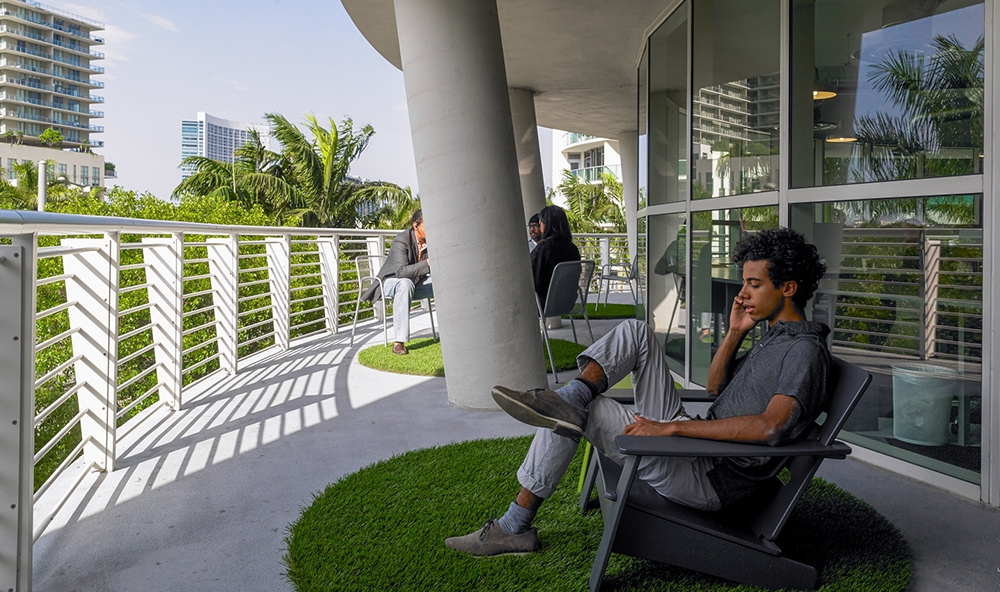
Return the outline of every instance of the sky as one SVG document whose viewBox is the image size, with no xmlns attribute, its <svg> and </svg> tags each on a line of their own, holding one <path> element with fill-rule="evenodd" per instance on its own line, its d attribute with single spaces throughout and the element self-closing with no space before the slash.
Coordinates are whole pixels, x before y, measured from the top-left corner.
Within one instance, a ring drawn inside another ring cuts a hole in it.
<svg viewBox="0 0 1000 592">
<path fill-rule="evenodd" d="M 105 38 L 105 45 L 92 47 L 107 57 L 93 62 L 106 68 L 106 74 L 95 77 L 107 86 L 92 93 L 105 96 L 105 103 L 91 105 L 106 116 L 91 123 L 104 126 L 104 133 L 92 136 L 106 145 L 96 151 L 117 166 L 118 179 L 109 181 L 131 190 L 150 192 L 166 200 L 180 180 L 180 122 L 202 111 L 221 118 L 245 122 L 262 122 L 264 113 L 276 112 L 299 124 L 309 112 L 324 122 L 352 117 L 356 128 L 369 122 L 376 130 L 368 149 L 355 162 L 350 173 L 364 178 L 385 180 L 417 189 L 416 176 L 402 73 L 381 57 L 360 34 L 338 0 L 225 0 L 208 1 L 174 0 L 170 2 L 95 0 L 86 3 L 45 0 L 45 4 L 105 23 L 105 31 L 93 34 Z"/>
</svg>

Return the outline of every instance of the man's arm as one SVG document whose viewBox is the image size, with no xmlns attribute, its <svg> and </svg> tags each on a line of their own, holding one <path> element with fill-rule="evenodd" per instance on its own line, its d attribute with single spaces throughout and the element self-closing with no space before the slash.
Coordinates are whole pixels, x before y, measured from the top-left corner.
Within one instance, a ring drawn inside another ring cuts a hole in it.
<svg viewBox="0 0 1000 592">
<path fill-rule="evenodd" d="M 776 446 L 782 442 L 784 434 L 795 424 L 802 412 L 802 407 L 794 397 L 776 394 L 771 399 L 763 414 L 734 417 L 714 420 L 703 420 L 659 422 L 643 418 L 636 414 L 636 422 L 625 427 L 624 435 L 670 436 L 683 436 L 696 438 L 754 443 Z"/>
<path fill-rule="evenodd" d="M 386 263 L 393 265 L 388 271 L 395 277 L 409 279 L 415 282 L 419 278 L 430 273 L 428 260 L 418 261 L 418 257 L 415 253 L 411 253 L 410 231 L 394 239 Z"/>
<path fill-rule="evenodd" d="M 746 313 L 743 307 L 743 301 L 736 296 L 731 309 L 729 328 L 711 363 L 706 384 L 706 392 L 717 396 L 731 377 L 735 361 L 740 345 L 747 334 L 757 324 Z"/>
</svg>

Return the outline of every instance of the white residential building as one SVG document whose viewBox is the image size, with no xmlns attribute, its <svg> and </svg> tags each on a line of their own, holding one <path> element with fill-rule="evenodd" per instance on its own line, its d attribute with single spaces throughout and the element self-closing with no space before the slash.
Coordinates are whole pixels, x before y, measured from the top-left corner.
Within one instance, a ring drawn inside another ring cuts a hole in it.
<svg viewBox="0 0 1000 592">
<path fill-rule="evenodd" d="M 570 171 L 576 176 L 588 181 L 598 181 L 602 172 L 609 172 L 621 180 L 621 160 L 618 149 L 618 140 L 559 130 L 552 130 L 552 186 L 556 187 L 562 182 L 564 171 Z"/>
<path fill-rule="evenodd" d="M 104 68 L 93 64 L 105 55 L 92 49 L 104 43 L 103 39 L 92 34 L 105 28 L 102 23 L 33 1 L 7 0 L 0 3 L 0 166 L 7 178 L 13 179 L 12 165 L 18 162 L 48 160 L 55 178 L 62 177 L 66 182 L 84 186 L 103 185 L 104 157 L 90 152 L 90 148 L 103 147 L 103 141 L 93 139 L 91 134 L 103 132 L 103 126 L 92 123 L 103 116 L 103 112 L 92 108 L 94 103 L 104 103 L 104 97 L 91 94 L 105 85 L 91 76 L 104 73 Z M 50 127 L 63 136 L 62 150 L 43 148 L 39 136 Z"/>
<path fill-rule="evenodd" d="M 204 112 L 198 112 L 196 120 L 182 120 L 181 125 L 181 160 L 190 156 L 201 156 L 229 163 L 233 162 L 233 152 L 250 140 L 251 130 L 256 130 L 266 144 L 270 135 L 269 125 L 256 123 L 245 123 L 212 116 Z M 185 179 L 195 171 L 192 167 L 181 166 L 181 178 Z"/>
<path fill-rule="evenodd" d="M 22 145 L 40 145 L 38 137 L 45 129 L 54 128 L 63 135 L 64 146 L 78 148 L 85 142 L 91 147 L 103 146 L 103 141 L 90 139 L 92 134 L 103 132 L 103 127 L 92 124 L 93 120 L 103 117 L 103 112 L 91 108 L 93 103 L 103 103 L 104 98 L 91 93 L 105 85 L 90 76 L 104 73 L 104 68 L 92 63 L 103 58 L 105 54 L 91 49 L 105 42 L 91 33 L 105 28 L 101 23 L 35 2 L 8 0 L 0 3 L 0 134 L 9 136 L 8 131 L 22 135 Z"/>
</svg>

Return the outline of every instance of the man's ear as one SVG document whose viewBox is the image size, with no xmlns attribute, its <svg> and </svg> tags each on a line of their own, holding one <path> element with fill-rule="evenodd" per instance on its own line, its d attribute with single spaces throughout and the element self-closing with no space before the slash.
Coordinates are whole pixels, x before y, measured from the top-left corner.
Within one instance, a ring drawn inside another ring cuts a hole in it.
<svg viewBox="0 0 1000 592">
<path fill-rule="evenodd" d="M 790 298 L 797 292 L 798 285 L 796 280 L 788 280 L 783 284 L 782 289 L 782 296 Z"/>
</svg>

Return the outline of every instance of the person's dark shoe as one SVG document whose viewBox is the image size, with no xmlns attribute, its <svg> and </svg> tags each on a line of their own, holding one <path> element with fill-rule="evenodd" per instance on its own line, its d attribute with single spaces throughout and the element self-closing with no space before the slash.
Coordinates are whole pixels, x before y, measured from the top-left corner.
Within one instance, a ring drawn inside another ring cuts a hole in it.
<svg viewBox="0 0 1000 592">
<path fill-rule="evenodd" d="M 481 529 L 467 535 L 447 538 L 444 543 L 448 548 L 474 556 L 480 557 L 504 554 L 525 554 L 539 550 L 540 546 L 536 528 L 532 528 L 524 533 L 516 534 L 511 534 L 502 529 L 494 519 L 490 519 Z"/>
<path fill-rule="evenodd" d="M 399 355 L 407 355 L 408 351 L 403 342 L 394 342 L 392 349 L 392 353 Z"/>
<path fill-rule="evenodd" d="M 586 426 L 588 411 L 569 404 L 553 391 L 546 390 L 518 391 L 497 385 L 492 390 L 492 397 L 503 410 L 516 419 L 529 425 L 551 429 L 559 436 L 578 437 L 582 435 Z"/>
</svg>

